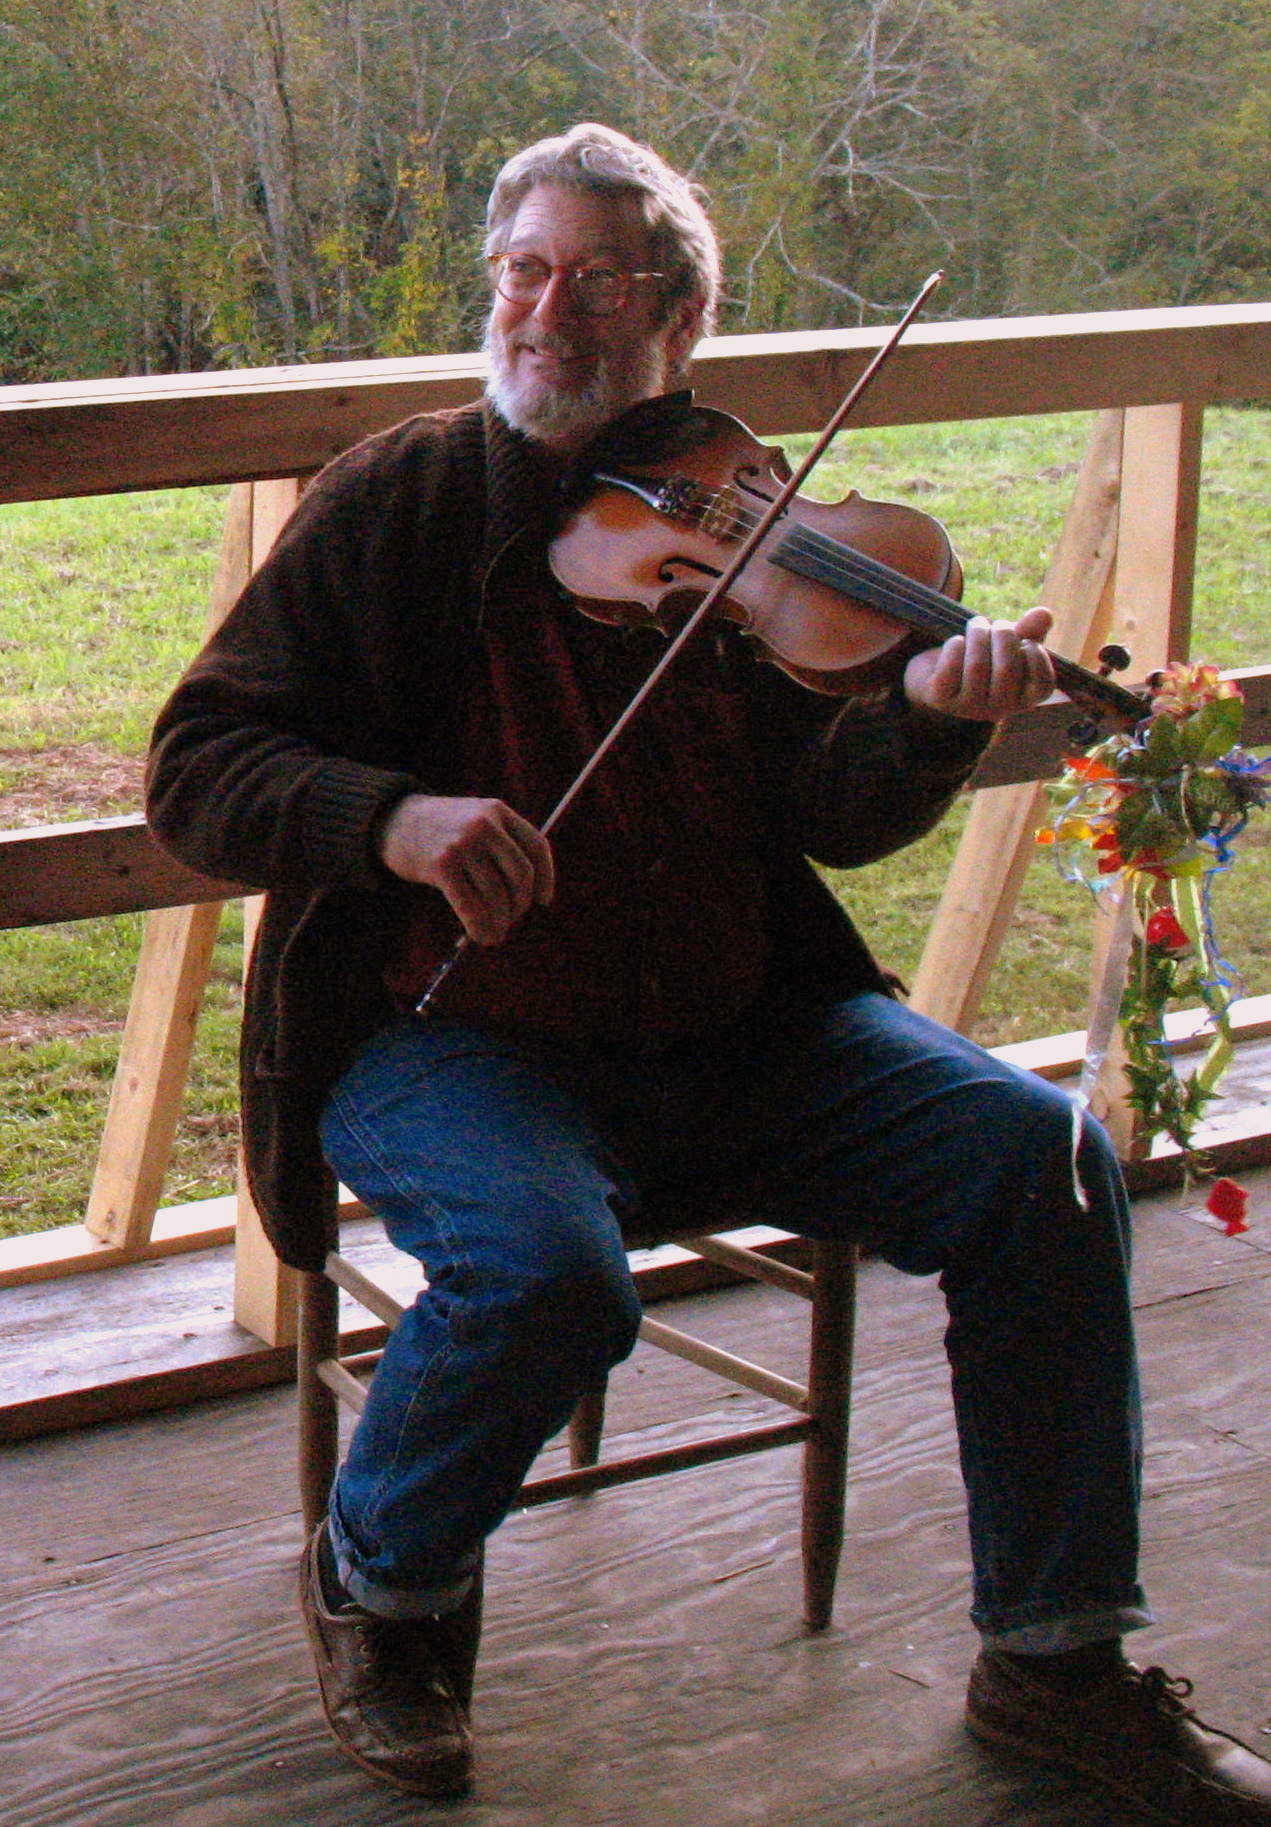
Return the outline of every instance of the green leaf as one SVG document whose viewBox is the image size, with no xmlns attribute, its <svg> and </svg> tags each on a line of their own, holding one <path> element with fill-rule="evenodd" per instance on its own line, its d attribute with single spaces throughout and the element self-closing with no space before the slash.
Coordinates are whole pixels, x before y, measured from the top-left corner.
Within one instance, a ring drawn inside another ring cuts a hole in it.
<svg viewBox="0 0 1271 1827">
<path fill-rule="evenodd" d="M 1192 726 L 1197 734 L 1196 758 L 1200 760 L 1217 760 L 1223 756 L 1238 742 L 1243 724 L 1243 702 L 1239 697 L 1213 700 L 1204 706 Z"/>
<path fill-rule="evenodd" d="M 1168 773 L 1182 759 L 1184 752 L 1183 727 L 1168 715 L 1157 715 L 1150 724 L 1143 747 L 1154 772 Z"/>
</svg>

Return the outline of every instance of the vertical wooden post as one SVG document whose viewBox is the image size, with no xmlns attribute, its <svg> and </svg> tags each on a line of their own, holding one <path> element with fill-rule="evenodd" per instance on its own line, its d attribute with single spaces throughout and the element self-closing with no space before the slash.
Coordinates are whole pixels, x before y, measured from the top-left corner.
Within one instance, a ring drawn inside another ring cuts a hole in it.
<svg viewBox="0 0 1271 1827">
<path fill-rule="evenodd" d="M 132 1247 L 141 1247 L 149 1238 L 178 1119 L 195 1030 L 221 910 L 214 904 L 197 908 L 165 909 L 149 914 L 86 1222 L 96 1235 Z M 296 1338 L 296 1278 L 279 1264 L 266 1239 L 239 1164 L 235 1265 L 235 1314 L 241 1324 L 271 1345 L 290 1343 Z M 295 478 L 233 487 L 206 630 L 208 634 L 220 623 L 294 509 L 300 487 Z M 259 901 L 245 903 L 244 958 L 249 958 Z"/>
<path fill-rule="evenodd" d="M 276 478 L 250 485 L 252 501 L 251 536 L 251 568 L 253 573 L 266 558 L 298 502 L 301 485 L 298 478 Z"/>
<path fill-rule="evenodd" d="M 1186 658 L 1189 652 L 1204 410 L 1198 405 L 1170 404 L 1126 409 L 1120 506 L 1112 616 L 1108 638 L 1122 642 L 1133 652 L 1136 676 L 1141 678 L 1171 660 Z M 1130 1160 L 1142 1152 L 1135 1114 L 1128 1105 L 1123 1051 L 1116 1033 L 1091 1098 L 1091 1110 L 1105 1122 L 1121 1157 Z M 1113 915 L 1101 909 L 1095 916 L 1091 1003 L 1097 999 L 1105 968 Z"/>
<path fill-rule="evenodd" d="M 1199 499 L 1203 407 L 1184 403 L 1126 409 L 1123 446 L 1121 501 L 1117 541 L 1113 619 L 1108 638 L 1123 642 L 1133 655 L 1138 678 L 1171 660 L 1186 658 L 1189 651 Z"/>
<path fill-rule="evenodd" d="M 178 1121 L 200 1007 L 221 914 L 220 903 L 198 907 L 156 910 L 147 916 L 138 966 L 85 1218 L 86 1228 L 99 1237 L 133 1251 L 141 1248 L 150 1237 Z M 205 629 L 209 634 L 222 620 L 250 574 L 252 530 L 251 484 L 232 488 Z"/>
<path fill-rule="evenodd" d="M 972 1030 L 989 977 L 1014 912 L 1026 870 L 1034 852 L 1034 834 L 1042 808 L 1045 789 L 1030 783 L 978 791 L 929 932 L 910 996 L 910 1005 L 963 1033 Z M 1109 584 L 1116 548 L 1123 414 L 1110 410 L 1097 414 L 1065 524 L 1044 583 L 1042 599 L 1057 615 L 1051 641 L 1055 651 L 1088 662 L 1101 643 L 1109 612 Z"/>
<path fill-rule="evenodd" d="M 266 1237 L 247 1186 L 240 1158 L 235 1239 L 235 1317 L 238 1323 L 270 1345 L 293 1344 L 297 1338 L 299 1277 L 280 1263 Z M 288 478 L 253 485 L 251 554 L 253 571 L 264 560 L 299 499 L 299 481 Z M 251 956 L 262 900 L 257 896 L 244 904 L 244 975 Z"/>
<path fill-rule="evenodd" d="M 234 1268 L 234 1313 L 237 1323 L 269 1345 L 289 1345 L 295 1343 L 297 1335 L 300 1277 L 280 1262 L 268 1240 L 248 1188 L 240 1151 L 237 1191 Z M 250 960 L 264 897 L 253 897 L 244 903 L 244 974 Z"/>
</svg>

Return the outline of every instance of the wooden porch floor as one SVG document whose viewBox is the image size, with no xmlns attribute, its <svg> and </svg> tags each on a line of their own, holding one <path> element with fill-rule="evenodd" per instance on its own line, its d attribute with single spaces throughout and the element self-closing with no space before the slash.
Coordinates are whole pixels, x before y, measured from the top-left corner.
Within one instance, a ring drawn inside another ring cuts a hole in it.
<svg viewBox="0 0 1271 1827">
<path fill-rule="evenodd" d="M 486 1641 L 478 1685 L 479 1777 L 473 1800 L 435 1810 L 375 1785 L 341 1759 L 321 1723 L 292 1590 L 301 1532 L 294 1493 L 292 1395 L 283 1387 L 10 1444 L 0 1457 L 0 1807 L 6 1827 L 369 1827 L 444 1818 L 453 1827 L 846 1827 L 1119 1827 L 1126 1816 L 1068 1782 L 988 1760 L 962 1733 L 959 1704 L 974 1642 L 966 1614 L 967 1553 L 935 1288 L 871 1264 L 863 1271 L 848 1530 L 834 1629 L 817 1639 L 798 1632 L 797 1452 L 785 1450 L 512 1517 L 491 1543 Z M 1135 1649 L 1195 1678 L 1202 1709 L 1271 1755 L 1268 1516 L 1271 1512 L 1271 1170 L 1243 1174 L 1253 1193 L 1250 1233 L 1230 1240 L 1180 1210 L 1177 1193 L 1136 1200 L 1136 1282 L 1148 1417 L 1145 1579 L 1161 1621 Z M 613 1386 L 611 1432 L 647 1425 L 664 1434 L 672 1411 L 716 1432 L 722 1415 L 761 1406 L 643 1348 Z M 779 1293 L 747 1289 L 693 1298 L 694 1321 L 726 1344 L 794 1361 L 799 1317 Z M 89 1326 L 93 1277 L 65 1284 Z"/>
</svg>

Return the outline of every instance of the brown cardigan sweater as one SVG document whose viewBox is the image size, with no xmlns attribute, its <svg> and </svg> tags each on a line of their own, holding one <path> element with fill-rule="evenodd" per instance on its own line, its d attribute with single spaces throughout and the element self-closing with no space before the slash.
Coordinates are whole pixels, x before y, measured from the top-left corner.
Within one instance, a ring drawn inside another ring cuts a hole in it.
<svg viewBox="0 0 1271 1827">
<path fill-rule="evenodd" d="M 176 688 L 157 721 L 147 775 L 147 816 L 159 840 L 195 868 L 269 891 L 248 979 L 241 1054 L 244 1139 L 250 1184 L 275 1249 L 293 1267 L 318 1268 L 332 1237 L 331 1185 L 317 1142 L 317 1119 L 328 1090 L 355 1050 L 392 1012 L 383 984 L 383 961 L 410 903 L 410 892 L 378 863 L 374 839 L 383 816 L 405 793 L 454 791 L 457 719 L 476 627 L 500 580 L 500 559 L 522 528 L 526 443 L 489 410 L 476 407 L 413 419 L 346 452 L 311 485 L 268 560 Z M 812 996 L 889 986 L 845 915 L 805 859 L 846 867 L 889 854 L 933 826 L 970 772 L 990 733 L 983 725 L 933 725 L 910 714 L 898 694 L 885 704 L 830 705 L 769 666 L 749 660 L 755 746 L 772 837 L 772 904 L 781 910 L 776 941 L 784 979 Z M 637 409 L 602 441 L 609 461 L 647 449 L 650 430 L 693 423 L 689 395 Z"/>
</svg>

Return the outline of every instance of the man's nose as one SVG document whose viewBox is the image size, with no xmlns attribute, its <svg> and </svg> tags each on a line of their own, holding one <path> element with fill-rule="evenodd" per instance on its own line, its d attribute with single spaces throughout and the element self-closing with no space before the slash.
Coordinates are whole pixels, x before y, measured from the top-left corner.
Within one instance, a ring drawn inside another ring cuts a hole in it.
<svg viewBox="0 0 1271 1827">
<path fill-rule="evenodd" d="M 576 319 L 579 315 L 568 270 L 555 269 L 550 272 L 547 282 L 534 307 L 534 314 L 545 328 L 558 322 Z"/>
</svg>

